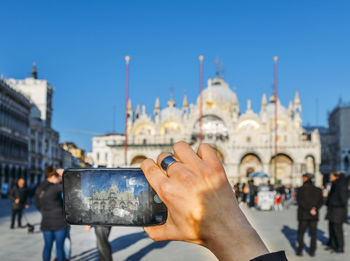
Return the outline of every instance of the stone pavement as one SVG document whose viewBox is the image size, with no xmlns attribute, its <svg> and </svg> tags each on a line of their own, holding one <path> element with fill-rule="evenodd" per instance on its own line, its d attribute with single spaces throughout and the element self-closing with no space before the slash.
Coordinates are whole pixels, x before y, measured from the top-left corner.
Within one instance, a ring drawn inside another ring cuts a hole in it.
<svg viewBox="0 0 350 261">
<path fill-rule="evenodd" d="M 318 223 L 317 244 L 316 257 L 310 257 L 308 252 L 304 251 L 303 256 L 299 257 L 295 255 L 297 234 L 296 206 L 292 206 L 288 209 L 284 209 L 283 211 L 260 211 L 249 209 L 242 207 L 243 210 L 251 223 L 256 229 L 263 240 L 268 247 L 270 251 L 277 251 L 282 249 L 285 250 L 289 261 L 313 260 L 322 261 L 335 261 L 350 260 L 350 225 L 346 224 L 343 225 L 345 237 L 345 254 L 332 254 L 328 251 L 325 251 L 323 243 L 328 242 L 328 222 L 324 218 L 326 214 L 326 207 L 323 206 L 320 213 L 320 220 Z M 309 235 L 305 233 L 304 238 L 304 243 L 309 247 L 310 239 Z"/>
<path fill-rule="evenodd" d="M 327 223 L 323 220 L 319 221 L 318 242 L 318 249 L 316 253 L 316 258 L 310 258 L 306 251 L 303 257 L 296 257 L 294 253 L 297 223 L 295 218 L 296 216 L 296 209 L 293 205 L 289 210 L 285 210 L 280 212 L 262 212 L 242 207 L 249 219 L 272 251 L 276 251 L 282 249 L 286 251 L 289 260 L 335 260 L 350 260 L 350 225 L 344 225 L 344 229 L 346 234 L 346 254 L 331 254 L 325 250 L 321 243 L 327 240 Z M 175 260 L 213 261 L 217 259 L 205 248 L 191 244 L 180 242 L 153 242 L 141 228 L 113 227 L 111 232 L 110 239 L 112 246 L 114 260 L 144 260 L 146 261 Z M 39 231 L 40 215 L 33 207 L 25 211 L 27 219 L 32 223 L 36 225 L 36 233 L 32 234 L 27 234 L 26 229 L 9 230 L 10 220 L 10 206 L 8 200 L 0 199 L 0 261 L 41 260 L 41 253 L 43 245 L 42 235 Z M 95 237 L 93 231 L 86 232 L 82 226 L 72 226 L 71 236 L 72 238 L 72 260 L 97 260 L 97 252 L 95 246 Z M 325 208 L 322 209 L 321 217 L 325 216 Z M 307 234 L 304 241 L 308 244 L 309 240 Z"/>
</svg>

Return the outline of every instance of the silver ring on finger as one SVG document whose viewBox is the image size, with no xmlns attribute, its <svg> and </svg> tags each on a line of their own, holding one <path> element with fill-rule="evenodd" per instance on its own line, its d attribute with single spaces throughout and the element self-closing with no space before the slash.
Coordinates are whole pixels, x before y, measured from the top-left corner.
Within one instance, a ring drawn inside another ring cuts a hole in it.
<svg viewBox="0 0 350 261">
<path fill-rule="evenodd" d="M 176 162 L 177 162 L 173 157 L 173 155 L 168 155 L 170 156 L 165 157 L 161 162 L 160 164 L 162 169 L 166 172 L 169 167 Z"/>
</svg>

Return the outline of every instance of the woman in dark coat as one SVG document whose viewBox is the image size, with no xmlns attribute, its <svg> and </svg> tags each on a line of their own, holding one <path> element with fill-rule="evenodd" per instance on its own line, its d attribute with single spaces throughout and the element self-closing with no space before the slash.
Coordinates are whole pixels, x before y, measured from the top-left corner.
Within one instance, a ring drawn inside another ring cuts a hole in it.
<svg viewBox="0 0 350 261">
<path fill-rule="evenodd" d="M 58 261 L 65 261 L 64 246 L 64 242 L 67 231 L 67 225 L 65 221 L 63 210 L 62 188 L 62 184 L 60 184 L 62 173 L 58 173 L 55 169 L 49 167 L 46 173 L 46 179 L 38 188 L 35 193 L 35 204 L 42 215 L 41 228 L 44 238 L 43 261 L 50 261 L 53 242 L 56 241 L 56 253 Z"/>
<path fill-rule="evenodd" d="M 332 182 L 332 186 L 328 196 L 326 204 L 328 208 L 326 219 L 330 220 L 329 221 L 329 246 L 337 252 L 342 253 L 344 252 L 344 244 L 343 223 L 347 221 L 347 187 L 345 175 L 341 171 L 336 173 L 332 173 L 330 177 L 330 181 Z"/>
</svg>

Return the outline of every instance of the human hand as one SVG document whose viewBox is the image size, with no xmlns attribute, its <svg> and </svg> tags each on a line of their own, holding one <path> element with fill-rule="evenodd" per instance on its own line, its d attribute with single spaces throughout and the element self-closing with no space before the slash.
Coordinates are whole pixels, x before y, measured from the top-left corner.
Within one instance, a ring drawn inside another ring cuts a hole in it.
<svg viewBox="0 0 350 261">
<path fill-rule="evenodd" d="M 15 204 L 19 204 L 20 200 L 21 199 L 16 198 L 18 199 L 15 199 Z"/>
<path fill-rule="evenodd" d="M 57 169 L 56 172 L 60 177 L 62 177 L 64 170 L 65 169 Z"/>
<path fill-rule="evenodd" d="M 267 249 L 240 209 L 231 187 L 227 179 L 224 169 L 215 152 L 208 144 L 201 144 L 196 154 L 186 142 L 179 142 L 173 145 L 174 157 L 178 162 L 170 165 L 166 172 L 159 166 L 162 161 L 169 153 L 161 153 L 157 160 L 157 164 L 149 158 L 143 162 L 141 167 L 148 181 L 168 208 L 168 217 L 166 223 L 159 226 L 145 227 L 145 230 L 153 240 L 159 241 L 168 240 L 177 240 L 195 243 L 207 247 L 221 260 L 249 260 L 255 257 L 268 253 Z"/>
<path fill-rule="evenodd" d="M 91 226 L 86 225 L 85 227 L 85 231 L 89 232 L 90 230 L 91 232 Z"/>
<path fill-rule="evenodd" d="M 316 208 L 314 207 L 310 210 L 310 214 L 313 216 L 315 216 L 317 213 Z"/>
<path fill-rule="evenodd" d="M 25 208 L 29 208 L 29 205 L 27 204 L 26 203 Z"/>
</svg>

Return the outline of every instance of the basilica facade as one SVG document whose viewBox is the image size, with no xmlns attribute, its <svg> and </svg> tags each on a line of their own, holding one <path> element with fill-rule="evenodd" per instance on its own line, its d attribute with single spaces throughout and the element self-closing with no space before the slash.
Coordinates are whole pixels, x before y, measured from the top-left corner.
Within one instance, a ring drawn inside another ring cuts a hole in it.
<svg viewBox="0 0 350 261">
<path fill-rule="evenodd" d="M 263 93 L 260 111 L 257 113 L 252 110 L 250 100 L 248 100 L 246 110 L 242 110 L 236 94 L 224 80 L 218 76 L 213 79 L 209 79 L 207 86 L 202 93 L 202 126 L 201 131 L 202 141 L 211 145 L 216 151 L 218 156 L 223 163 L 230 183 L 246 182 L 250 173 L 255 172 L 263 172 L 268 174 L 272 183 L 280 183 L 297 186 L 302 183 L 302 174 L 306 172 L 315 174 L 316 181 L 319 185 L 322 179 L 319 170 L 321 159 L 321 148 L 318 130 L 308 132 L 303 128 L 301 115 L 302 107 L 298 92 L 295 94 L 294 101 L 290 101 L 289 106 L 285 107 L 273 96 L 269 99 Z M 130 99 L 127 108 L 128 149 L 126 155 L 124 149 L 124 134 L 109 134 L 93 137 L 92 152 L 91 154 L 95 167 L 122 167 L 129 166 L 138 167 L 144 159 L 149 157 L 155 159 L 162 151 L 170 151 L 174 143 L 182 140 L 188 142 L 196 151 L 200 142 L 200 96 L 194 104 L 190 104 L 185 96 L 181 107 L 177 107 L 174 100 L 170 99 L 166 108 L 161 108 L 159 98 L 156 99 L 153 114 L 147 114 L 145 106 L 137 106 L 134 112 Z M 277 155 L 275 151 L 275 137 L 277 137 Z M 275 109 L 277 105 L 277 122 L 275 118 Z M 275 127 L 277 123 L 277 135 L 275 135 Z"/>
</svg>

